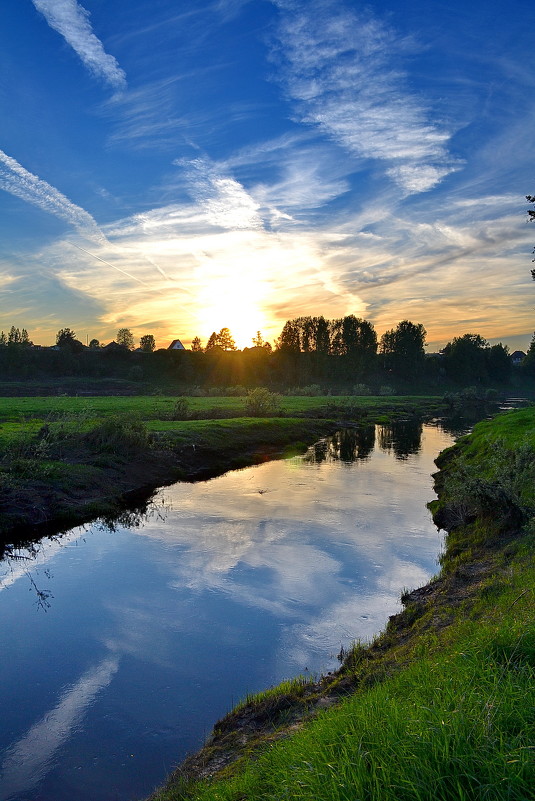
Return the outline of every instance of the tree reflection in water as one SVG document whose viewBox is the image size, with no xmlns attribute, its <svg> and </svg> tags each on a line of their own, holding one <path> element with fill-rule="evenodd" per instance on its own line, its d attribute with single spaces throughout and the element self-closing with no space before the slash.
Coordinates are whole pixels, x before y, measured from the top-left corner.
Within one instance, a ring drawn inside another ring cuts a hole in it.
<svg viewBox="0 0 535 801">
<path fill-rule="evenodd" d="M 54 597 L 52 591 L 44 584 L 51 581 L 53 577 L 49 569 L 43 566 L 58 550 L 74 541 L 84 541 L 86 533 L 94 531 L 108 531 L 112 534 L 122 528 L 126 529 L 137 528 L 149 521 L 158 520 L 165 521 L 169 508 L 160 496 L 154 495 L 148 499 L 144 499 L 131 508 L 123 510 L 116 515 L 102 517 L 93 522 L 68 531 L 60 531 L 37 540 L 2 545 L 0 553 L 0 590 L 4 589 L 12 584 L 19 578 L 24 576 L 28 579 L 30 592 L 34 595 L 37 608 L 46 612 L 51 606 L 51 602 Z"/>
<path fill-rule="evenodd" d="M 377 434 L 379 446 L 382 450 L 388 452 L 392 451 L 397 459 L 406 460 L 410 455 L 417 454 L 421 449 L 421 442 L 423 427 L 422 422 L 413 420 L 406 420 L 402 421 L 396 421 L 388 425 L 379 425 Z"/>
<path fill-rule="evenodd" d="M 369 425 L 351 429 L 342 429 L 331 436 L 321 440 L 310 448 L 303 458 L 306 462 L 319 464 L 328 461 L 339 461 L 349 463 L 368 459 L 375 448 L 375 425 Z"/>
</svg>

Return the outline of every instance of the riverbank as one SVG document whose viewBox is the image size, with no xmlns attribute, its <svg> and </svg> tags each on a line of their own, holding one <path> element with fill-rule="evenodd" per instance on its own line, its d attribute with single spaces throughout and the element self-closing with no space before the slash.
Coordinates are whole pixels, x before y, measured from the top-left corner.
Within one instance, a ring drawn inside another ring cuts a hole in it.
<svg viewBox="0 0 535 801">
<path fill-rule="evenodd" d="M 440 398 L 395 397 L 381 398 L 322 398 L 286 397 L 281 400 L 281 417 L 245 417 L 244 398 L 197 398 L 185 399 L 145 396 L 134 398 L 0 398 L 0 542 L 26 541 L 100 517 L 111 518 L 133 502 L 144 504 L 157 487 L 179 480 L 207 479 L 231 469 L 254 464 L 291 453 L 302 452 L 309 444 L 342 426 L 390 422 L 397 419 L 411 417 L 429 418 L 445 410 Z"/>
<path fill-rule="evenodd" d="M 424 587 L 403 594 L 404 612 L 391 618 L 384 632 L 368 645 L 357 644 L 344 655 L 341 670 L 314 683 L 298 678 L 245 701 L 217 724 L 205 747 L 176 770 L 166 787 L 154 794 L 151 801 L 257 801 L 279 799 L 346 801 L 350 798 L 366 798 L 375 801 L 454 800 L 480 798 L 526 800 L 535 784 L 533 710 L 535 667 L 535 576 L 533 556 L 535 541 L 535 408 L 531 407 L 477 424 L 473 433 L 439 456 L 436 482 L 439 499 L 432 504 L 434 520 L 448 531 L 439 577 Z"/>
</svg>

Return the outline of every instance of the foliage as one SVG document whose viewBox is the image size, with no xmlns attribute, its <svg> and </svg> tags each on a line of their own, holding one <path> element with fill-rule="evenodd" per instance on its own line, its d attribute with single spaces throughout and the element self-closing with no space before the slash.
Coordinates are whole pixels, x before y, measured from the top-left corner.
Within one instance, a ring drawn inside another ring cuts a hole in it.
<svg viewBox="0 0 535 801">
<path fill-rule="evenodd" d="M 192 415 L 191 406 L 187 399 L 183 397 L 181 397 L 176 400 L 173 409 L 170 415 L 170 420 L 186 420 L 190 419 Z"/>
<path fill-rule="evenodd" d="M 531 221 L 535 221 L 535 210 L 529 208 L 528 212 L 528 219 Z M 530 203 L 535 204 L 535 196 L 527 195 L 526 200 Z M 535 280 L 535 269 L 532 269 L 531 272 L 533 280 Z M 534 251 L 535 254 L 535 248 Z M 535 261 L 535 259 L 532 260 Z"/>
<path fill-rule="evenodd" d="M 409 379 L 415 379 L 423 372 L 425 356 L 424 346 L 426 337 L 426 331 L 422 324 L 415 324 L 407 320 L 399 322 L 396 328 L 385 332 L 381 338 L 380 351 L 383 356 L 384 365 L 387 370 L 391 370 L 399 376 Z"/>
<path fill-rule="evenodd" d="M 202 344 L 201 343 L 201 339 L 197 336 L 195 336 L 192 341 L 191 344 L 191 348 L 192 352 L 203 352 Z"/>
<path fill-rule="evenodd" d="M 529 348 L 521 366 L 522 367 L 522 371 L 528 375 L 535 376 L 535 332 L 534 332 Z"/>
<path fill-rule="evenodd" d="M 277 393 L 270 392 L 267 388 L 259 387 L 248 392 L 245 403 L 246 413 L 251 416 L 256 417 L 263 417 L 276 416 L 280 414 L 282 397 Z"/>
<path fill-rule="evenodd" d="M 140 349 L 144 352 L 153 352 L 155 349 L 155 337 L 151 334 L 146 334 L 140 337 Z"/>
<path fill-rule="evenodd" d="M 101 453 L 110 453 L 124 457 L 139 453 L 150 447 L 150 440 L 147 427 L 142 421 L 134 416 L 120 416 L 108 418 L 93 428 L 84 436 L 84 440 L 87 445 Z"/>
<path fill-rule="evenodd" d="M 134 347 L 134 337 L 130 329 L 126 328 L 120 328 L 117 333 L 116 340 L 117 344 L 131 351 Z"/>
<path fill-rule="evenodd" d="M 212 333 L 206 345 L 205 351 L 209 351 L 215 348 L 220 348 L 224 351 L 236 351 L 237 349 L 233 338 L 229 329 L 225 327 L 221 329 L 219 333 L 213 332 Z"/>
</svg>

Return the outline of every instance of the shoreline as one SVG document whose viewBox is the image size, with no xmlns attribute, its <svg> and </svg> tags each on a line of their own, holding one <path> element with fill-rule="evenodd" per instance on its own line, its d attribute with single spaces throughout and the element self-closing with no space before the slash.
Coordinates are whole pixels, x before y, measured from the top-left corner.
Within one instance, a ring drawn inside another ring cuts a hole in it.
<svg viewBox="0 0 535 801">
<path fill-rule="evenodd" d="M 210 409 L 208 418 L 177 420 L 157 416 L 141 418 L 138 412 L 122 409 L 114 415 L 109 411 L 96 423 L 88 425 L 83 411 L 60 412 L 57 420 L 50 413 L 31 418 L 22 427 L 22 438 L 7 444 L 0 465 L 0 547 L 34 540 L 101 517 L 110 518 L 124 511 L 133 502 L 143 506 L 158 488 L 178 481 L 208 480 L 227 471 L 302 452 L 313 442 L 342 428 L 376 424 L 389 424 L 406 419 L 426 421 L 446 413 L 448 408 L 437 398 L 358 399 L 349 407 L 330 401 L 327 405 L 317 404 L 318 399 L 299 399 L 299 414 L 291 416 L 292 408 L 282 417 L 231 417 L 227 411 L 219 417 L 219 408 Z"/>
<path fill-rule="evenodd" d="M 158 488 L 179 481 L 195 481 L 208 480 L 228 471 L 303 452 L 310 443 L 335 431 L 339 423 L 329 420 L 284 420 L 279 430 L 272 420 L 268 428 L 265 421 L 255 419 L 246 424 L 225 426 L 225 434 L 232 433 L 232 442 L 226 446 L 209 435 L 190 437 L 190 441 L 177 441 L 171 435 L 152 437 L 149 445 L 123 458 L 111 453 L 107 459 L 96 453 L 74 453 L 72 462 L 65 460 L 66 476 L 61 476 L 61 485 L 43 481 L 40 477 L 24 476 L 24 486 L 11 489 L 3 487 L 0 499 L 0 547 L 32 541 L 99 518 L 112 518 L 135 506 L 142 511 Z M 75 479 L 81 456 L 83 460 L 83 476 L 69 484 L 69 466 Z"/>
<path fill-rule="evenodd" d="M 297 734 L 311 726 L 328 710 L 334 714 L 347 701 L 359 696 L 365 706 L 367 693 L 376 687 L 412 670 L 416 660 L 421 660 L 423 644 L 428 640 L 438 662 L 443 657 L 463 618 L 493 616 L 488 599 L 506 591 L 515 570 L 522 586 L 522 571 L 533 568 L 532 556 L 514 563 L 518 553 L 522 553 L 533 530 L 525 528 L 533 514 L 533 487 L 521 487 L 533 470 L 533 443 L 530 447 L 531 463 L 520 477 L 517 497 L 524 488 L 523 506 L 512 514 L 513 493 L 504 498 L 495 487 L 495 477 L 480 478 L 486 459 L 487 440 L 501 442 L 495 419 L 476 426 L 475 436 L 467 435 L 437 457 L 438 472 L 434 476 L 438 500 L 430 504 L 435 522 L 448 532 L 439 575 L 422 587 L 402 594 L 403 611 L 390 617 L 385 630 L 368 645 L 357 644 L 345 654 L 340 669 L 312 683 L 298 678 L 246 700 L 218 722 L 203 748 L 186 758 L 171 775 L 165 785 L 151 795 L 148 801 L 164 801 L 209 798 L 213 786 L 218 798 L 228 798 L 218 793 L 239 784 L 242 774 L 254 776 L 256 759 L 269 761 L 271 748 L 275 748 L 280 756 Z M 526 607 L 528 589 L 524 589 L 512 600 L 520 615 Z M 534 441 L 535 412 L 534 408 L 523 411 L 531 436 Z M 515 456 L 512 450 L 505 448 L 497 475 Z M 488 496 L 482 499 L 482 481 L 487 481 Z M 239 797 L 244 800 L 257 798 L 252 792 Z M 459 487 L 459 476 L 465 487 Z"/>
</svg>

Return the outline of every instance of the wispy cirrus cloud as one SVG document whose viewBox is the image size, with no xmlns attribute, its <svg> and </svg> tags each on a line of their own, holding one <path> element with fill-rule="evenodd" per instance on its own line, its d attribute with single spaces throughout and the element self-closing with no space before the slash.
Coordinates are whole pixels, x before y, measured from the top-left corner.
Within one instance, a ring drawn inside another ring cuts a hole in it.
<svg viewBox="0 0 535 801">
<path fill-rule="evenodd" d="M 60 33 L 77 54 L 92 74 L 103 79 L 116 90 L 123 90 L 126 86 L 126 75 L 114 57 L 106 52 L 102 43 L 93 32 L 89 19 L 89 12 L 74 0 L 32 0 L 34 6 L 45 18 L 50 27 Z"/>
<path fill-rule="evenodd" d="M 262 227 L 262 221 L 259 215 L 259 206 L 253 198 L 239 182 L 232 177 L 219 171 L 217 167 L 204 157 L 184 162 L 178 161 L 177 166 L 185 166 L 190 188 L 190 192 L 202 210 L 208 222 L 216 226 L 227 229 L 258 228 Z"/>
<path fill-rule="evenodd" d="M 9 193 L 71 224 L 90 238 L 103 239 L 101 232 L 92 216 L 82 208 L 76 205 L 57 189 L 27 170 L 13 158 L 0 150 L 0 188 Z"/>
<path fill-rule="evenodd" d="M 300 0 L 272 0 L 281 12 L 275 56 L 280 65 L 279 78 L 289 98 L 294 102 L 300 121 L 317 127 L 356 157 L 384 162 L 387 174 L 407 193 L 427 191 L 460 166 L 450 154 L 447 147 L 451 134 L 430 119 L 430 112 L 421 99 L 411 94 L 407 85 L 406 76 L 398 67 L 399 58 L 405 54 L 409 44 L 379 20 L 359 14 L 329 0 L 317 0 L 305 3 Z"/>
</svg>

